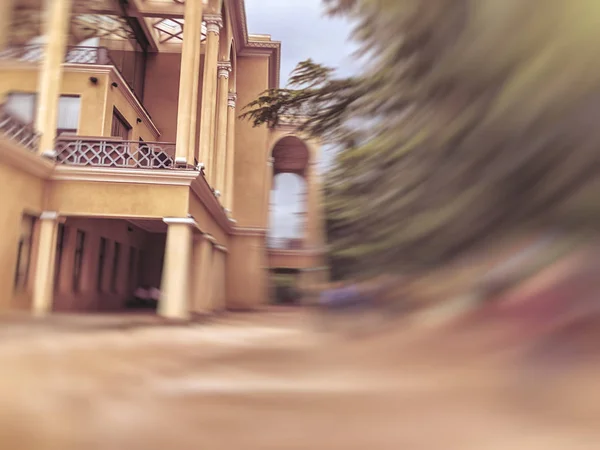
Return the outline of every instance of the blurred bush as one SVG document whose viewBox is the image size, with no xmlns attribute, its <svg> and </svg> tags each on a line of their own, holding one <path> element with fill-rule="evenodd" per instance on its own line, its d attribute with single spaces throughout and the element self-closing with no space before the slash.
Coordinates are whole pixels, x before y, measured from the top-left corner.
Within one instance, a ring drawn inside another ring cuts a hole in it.
<svg viewBox="0 0 600 450">
<path fill-rule="evenodd" d="M 342 146 L 326 182 L 328 228 L 334 275 L 395 270 L 430 270 L 516 230 L 535 234 L 551 228 L 571 232 L 594 231 L 598 222 L 597 185 L 600 130 L 595 121 L 600 111 L 600 3 L 595 0 L 347 0 L 323 0 L 330 14 L 344 15 L 357 24 L 352 37 L 361 43 L 362 73 L 347 79 L 336 77 L 334 70 L 308 60 L 299 64 L 287 88 L 267 91 L 247 107 L 244 116 L 259 124 L 276 125 L 283 116 L 294 116 L 305 132 Z"/>
</svg>

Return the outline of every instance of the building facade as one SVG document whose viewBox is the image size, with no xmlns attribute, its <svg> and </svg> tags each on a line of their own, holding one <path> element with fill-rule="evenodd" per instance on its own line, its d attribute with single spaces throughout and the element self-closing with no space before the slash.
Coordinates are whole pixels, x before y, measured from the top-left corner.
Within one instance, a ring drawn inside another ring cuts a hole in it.
<svg viewBox="0 0 600 450">
<path fill-rule="evenodd" d="M 4 197 L 0 203 L 0 310 L 30 310 L 41 316 L 53 311 L 116 311 L 124 308 L 138 286 L 160 290 L 157 313 L 173 319 L 228 309 L 250 309 L 269 301 L 269 272 L 277 268 L 297 270 L 304 284 L 325 278 L 323 222 L 318 171 L 319 143 L 298 135 L 291 123 L 274 128 L 256 127 L 239 118 L 239 110 L 267 89 L 278 87 L 281 45 L 268 36 L 248 34 L 243 0 L 8 0 L 0 5 L 0 96 L 3 100 L 0 122 L 0 180 Z M 299 172 L 308 183 L 306 231 L 300 244 L 288 249 L 267 249 L 266 241 L 272 180 L 276 171 Z"/>
</svg>

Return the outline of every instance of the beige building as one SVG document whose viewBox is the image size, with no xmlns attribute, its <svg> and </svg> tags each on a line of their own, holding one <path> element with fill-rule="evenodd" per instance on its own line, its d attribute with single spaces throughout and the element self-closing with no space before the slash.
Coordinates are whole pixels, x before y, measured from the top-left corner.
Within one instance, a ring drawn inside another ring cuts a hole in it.
<svg viewBox="0 0 600 450">
<path fill-rule="evenodd" d="M 323 222 L 318 174 L 319 143 L 299 137 L 292 124 L 272 128 L 256 127 L 238 118 L 239 110 L 268 88 L 279 87 L 280 44 L 268 36 L 248 34 L 243 0 L 4 0 L 0 5 L 0 96 L 3 100 L 0 122 L 0 179 L 3 197 L 0 204 L 0 310 L 29 309 L 39 316 L 54 311 L 114 311 L 124 309 L 139 286 L 161 290 L 157 313 L 174 319 L 226 309 L 248 309 L 269 302 L 269 272 L 275 269 L 295 270 L 304 284 L 325 277 Z M 286 249 L 268 249 L 266 244 L 272 176 L 282 172 L 298 173 L 307 180 L 307 214 L 303 239 Z"/>
</svg>

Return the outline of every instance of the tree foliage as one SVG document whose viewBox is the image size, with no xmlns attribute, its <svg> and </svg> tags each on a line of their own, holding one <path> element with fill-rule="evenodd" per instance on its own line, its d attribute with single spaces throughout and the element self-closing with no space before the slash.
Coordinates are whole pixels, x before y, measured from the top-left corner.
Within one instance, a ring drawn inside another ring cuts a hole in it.
<svg viewBox="0 0 600 450">
<path fill-rule="evenodd" d="M 528 224 L 551 226 L 571 220 L 560 213 L 583 187 L 590 189 L 598 174 L 600 128 L 596 123 L 600 106 L 600 2 L 591 0 L 323 0 L 329 13 L 346 16 L 357 24 L 353 36 L 360 42 L 364 71 L 353 78 L 337 78 L 333 70 L 308 60 L 297 67 L 287 88 L 269 91 L 248 106 L 245 115 L 257 125 L 267 123 L 274 127 L 284 115 L 302 116 L 302 130 L 343 145 L 327 181 L 327 207 L 332 255 L 352 269 L 431 266 L 447 261 L 494 235 Z M 576 219 L 592 220 L 589 209 Z"/>
</svg>

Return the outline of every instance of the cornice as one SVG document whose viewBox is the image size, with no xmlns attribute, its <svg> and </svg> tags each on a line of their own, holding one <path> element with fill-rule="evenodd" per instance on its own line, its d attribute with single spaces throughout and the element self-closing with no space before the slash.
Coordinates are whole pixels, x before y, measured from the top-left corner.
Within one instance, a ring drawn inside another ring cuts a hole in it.
<svg viewBox="0 0 600 450">
<path fill-rule="evenodd" d="M 269 88 L 278 88 L 280 84 L 281 46 L 281 42 L 275 41 L 263 41 L 253 40 L 249 34 L 248 29 L 246 12 L 244 0 L 229 0 L 229 10 L 232 17 L 232 22 L 237 25 L 233 27 L 234 37 L 237 44 L 238 54 L 242 56 L 271 56 L 269 76 Z"/>
<path fill-rule="evenodd" d="M 257 237 L 266 237 L 267 232 L 266 228 L 241 227 L 240 227 L 236 227 L 232 230 L 231 234 L 236 236 Z"/>
<path fill-rule="evenodd" d="M 228 248 L 222 245 L 216 244 L 215 243 L 214 248 L 215 250 L 220 251 L 224 253 L 229 253 Z"/>
<path fill-rule="evenodd" d="M 57 165 L 52 175 L 51 179 L 57 181 L 77 181 L 121 183 L 155 185 L 184 186 L 190 186 L 193 181 L 198 175 L 198 171 L 182 170 L 160 170 L 154 169 L 150 170 L 138 169 L 110 168 L 85 166 Z"/>
<path fill-rule="evenodd" d="M 224 209 L 215 196 L 204 176 L 200 175 L 191 182 L 191 190 L 201 201 L 215 221 L 227 234 L 231 234 L 232 229 L 231 224 Z"/>
<path fill-rule="evenodd" d="M 0 135 L 0 161 L 31 175 L 45 179 L 49 179 L 55 168 L 55 164 L 51 161 L 43 157 L 39 154 L 26 149 L 22 147 L 18 144 L 5 137 Z"/>
<path fill-rule="evenodd" d="M 299 250 L 279 249 L 268 249 L 268 254 L 272 255 L 291 256 L 315 256 L 326 255 L 328 250 L 324 249 L 303 249 Z"/>
</svg>

